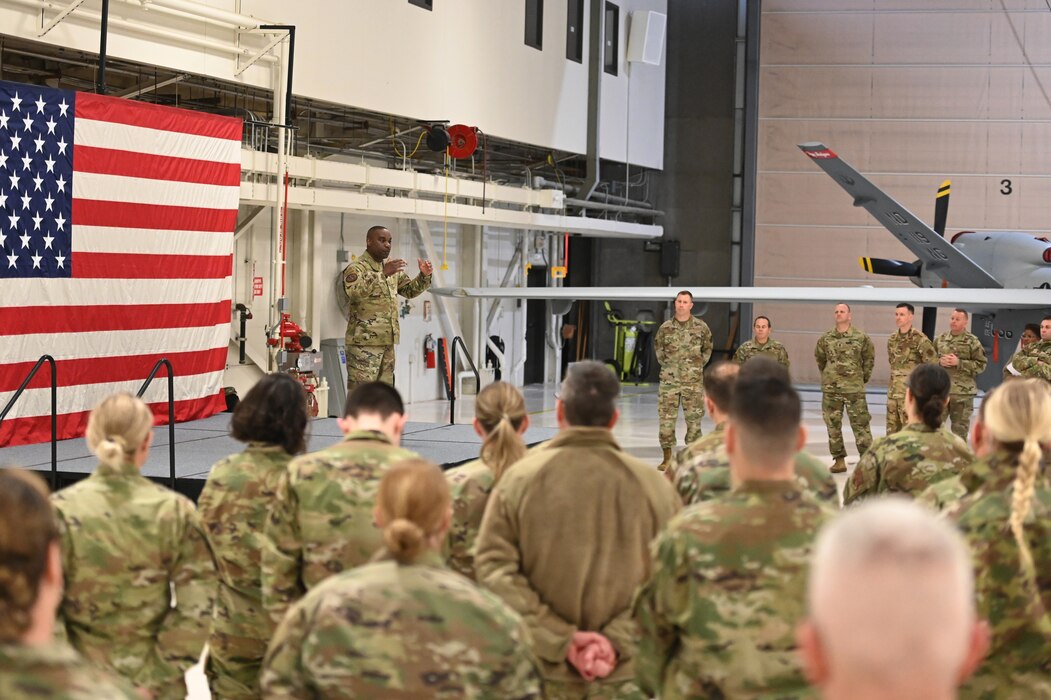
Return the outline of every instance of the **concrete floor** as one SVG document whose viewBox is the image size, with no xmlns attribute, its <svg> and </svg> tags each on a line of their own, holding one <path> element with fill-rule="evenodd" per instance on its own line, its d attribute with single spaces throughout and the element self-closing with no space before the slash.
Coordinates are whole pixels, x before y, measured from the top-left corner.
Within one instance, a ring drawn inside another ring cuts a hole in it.
<svg viewBox="0 0 1051 700">
<path fill-rule="evenodd" d="M 661 459 L 661 450 L 658 443 L 657 386 L 625 386 L 618 402 L 621 415 L 613 431 L 622 448 L 639 458 L 657 465 Z M 821 413 L 821 394 L 816 386 L 799 387 L 803 401 L 804 423 L 808 432 L 807 451 L 831 465 L 827 434 Z M 532 385 L 523 389 L 532 426 L 558 428 L 555 413 L 555 391 L 553 386 Z M 449 405 L 447 401 L 431 401 L 409 404 L 408 409 L 410 421 L 443 422 L 449 420 Z M 871 427 L 874 439 L 885 434 L 886 401 L 884 393 L 869 392 L 868 400 L 872 421 Z M 210 697 L 202 668 L 198 664 L 186 674 L 190 689 L 190 700 L 205 700 Z M 473 397 L 465 396 L 456 401 L 456 424 L 468 424 L 473 418 L 474 404 Z M 857 461 L 856 447 L 848 423 L 844 426 L 844 437 L 848 453 L 847 463 L 851 470 Z M 685 423 L 681 416 L 676 433 L 681 442 L 685 433 Z M 707 433 L 714 425 L 707 415 L 702 423 L 702 430 Z M 849 473 L 835 476 L 841 492 Z"/>
</svg>

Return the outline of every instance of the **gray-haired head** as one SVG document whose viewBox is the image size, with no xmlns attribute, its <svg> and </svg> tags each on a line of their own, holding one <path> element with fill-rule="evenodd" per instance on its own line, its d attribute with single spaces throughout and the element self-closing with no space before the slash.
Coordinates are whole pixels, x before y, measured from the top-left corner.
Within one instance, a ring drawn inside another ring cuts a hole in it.
<svg viewBox="0 0 1051 700">
<path fill-rule="evenodd" d="M 575 363 L 570 366 L 559 393 L 564 418 L 567 425 L 583 427 L 606 427 L 610 425 L 616 414 L 615 402 L 620 390 L 620 382 L 609 367 L 603 363 L 589 360 Z"/>
<path fill-rule="evenodd" d="M 948 523 L 915 502 L 897 496 L 870 500 L 846 511 L 820 532 L 812 559 L 808 594 L 809 620 L 800 629 L 800 641 L 810 676 L 826 674 L 811 681 L 836 687 L 881 688 L 887 697 L 937 697 L 950 690 L 977 665 L 985 649 L 985 628 L 976 622 L 973 570 L 968 549 L 961 535 Z"/>
</svg>

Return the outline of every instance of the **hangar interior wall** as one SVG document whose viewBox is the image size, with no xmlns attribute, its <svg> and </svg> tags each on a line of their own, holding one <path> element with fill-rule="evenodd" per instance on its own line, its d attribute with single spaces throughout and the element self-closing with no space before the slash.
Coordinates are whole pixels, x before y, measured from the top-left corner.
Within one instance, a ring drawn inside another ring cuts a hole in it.
<svg viewBox="0 0 1051 700">
<path fill-rule="evenodd" d="M 797 149 L 796 143 L 822 141 L 915 214 L 932 224 L 936 189 L 945 178 L 953 180 L 947 235 L 963 230 L 1020 230 L 1047 233 L 1046 204 L 1051 198 L 1045 158 L 1051 143 L 1051 42 L 1051 14 L 1043 0 L 1006 0 L 1006 14 L 997 0 L 857 0 L 849 4 L 830 0 L 763 0 L 761 22 L 755 280 L 757 286 L 909 286 L 908 280 L 867 274 L 857 265 L 860 255 L 913 260 L 911 254 Z M 819 381 L 812 350 L 820 334 L 832 327 L 832 306 L 755 304 L 755 313 L 772 317 L 775 336 L 787 345 L 797 382 Z M 892 307 L 855 308 L 854 323 L 872 336 L 878 350 L 874 384 L 887 383 L 886 337 L 894 330 Z M 939 313 L 938 333 L 947 328 L 947 311 Z"/>
</svg>

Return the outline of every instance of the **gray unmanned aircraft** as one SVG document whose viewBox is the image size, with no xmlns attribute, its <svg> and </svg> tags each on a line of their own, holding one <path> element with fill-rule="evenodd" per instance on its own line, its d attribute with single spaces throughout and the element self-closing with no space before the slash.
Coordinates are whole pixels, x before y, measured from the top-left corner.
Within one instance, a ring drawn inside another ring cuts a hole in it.
<svg viewBox="0 0 1051 700">
<path fill-rule="evenodd" d="M 989 367 L 979 380 L 984 387 L 998 383 L 1003 367 L 1015 349 L 1022 325 L 1051 313 L 1051 239 L 1020 231 L 960 231 L 948 240 L 945 236 L 951 182 L 943 182 L 937 193 L 934 228 L 930 227 L 859 173 L 824 144 L 813 142 L 798 147 L 851 196 L 855 206 L 863 207 L 919 259 L 912 262 L 874 258 L 860 258 L 861 267 L 869 273 L 908 277 L 918 288 L 945 288 L 954 294 L 976 289 L 985 294 L 1002 291 L 1021 297 L 1036 294 L 1037 307 L 1024 306 L 1010 298 L 996 306 L 976 307 L 961 300 L 959 306 L 973 310 L 972 331 L 982 342 L 990 359 Z M 924 308 L 923 331 L 932 337 L 934 329 L 934 307 Z"/>
<path fill-rule="evenodd" d="M 960 307 L 972 312 L 972 331 L 982 341 L 991 362 L 979 380 L 983 386 L 992 386 L 1000 381 L 1002 369 L 1013 353 L 1024 324 L 1051 313 L 1051 240 L 1021 232 L 959 232 L 949 241 L 944 236 L 949 190 L 945 182 L 937 197 L 935 229 L 928 226 L 821 143 L 803 143 L 798 147 L 852 196 L 855 206 L 863 207 L 919 258 L 913 262 L 861 257 L 862 268 L 871 273 L 910 277 L 915 289 L 859 287 L 686 287 L 698 301 L 727 302 L 847 303 L 869 305 L 890 305 L 905 302 L 924 307 L 924 330 L 931 336 L 934 328 L 934 307 Z M 432 293 L 454 297 L 556 300 L 669 300 L 678 288 L 666 287 L 493 287 L 485 288 L 434 288 Z"/>
</svg>

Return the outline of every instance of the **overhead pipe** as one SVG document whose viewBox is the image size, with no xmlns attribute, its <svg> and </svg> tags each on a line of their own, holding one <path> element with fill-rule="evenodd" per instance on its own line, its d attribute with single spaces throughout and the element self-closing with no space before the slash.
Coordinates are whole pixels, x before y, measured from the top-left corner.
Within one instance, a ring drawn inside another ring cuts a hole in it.
<svg viewBox="0 0 1051 700">
<path fill-rule="evenodd" d="M 665 212 L 663 210 L 651 209 L 640 207 L 589 201 L 575 198 L 568 198 L 564 200 L 566 205 L 579 207 L 585 209 L 589 209 L 641 214 L 653 216 L 664 216 Z"/>
<path fill-rule="evenodd" d="M 178 42 L 199 48 L 233 55 L 250 56 L 253 52 L 249 49 L 173 31 L 163 28 L 156 28 L 137 22 L 133 22 L 117 18 L 111 18 L 107 21 L 110 26 L 147 36 Z M 62 6 L 55 3 L 37 0 L 2 0 L 6 3 L 24 6 L 35 10 L 58 9 Z M 98 24 L 101 20 L 101 13 L 88 9 L 83 9 L 71 14 L 69 19 L 77 19 Z M 279 59 L 269 55 L 261 59 L 269 63 L 276 63 Z M 134 1 L 128 4 L 139 4 Z"/>
<path fill-rule="evenodd" d="M 260 27 L 265 20 L 260 19 L 187 0 L 124 0 L 130 4 L 138 5 L 147 10 L 152 6 L 179 11 L 203 21 L 205 18 L 221 25 L 234 27 L 249 28 Z"/>
<path fill-rule="evenodd" d="M 652 209 L 653 205 L 648 202 L 640 200 L 636 200 L 621 196 L 598 191 L 592 192 L 592 197 L 601 201 L 621 204 L 649 209 Z M 571 184 L 554 181 L 547 179 L 542 176 L 534 176 L 532 180 L 533 185 L 533 189 L 557 189 L 571 195 L 577 193 L 581 188 Z"/>
</svg>

